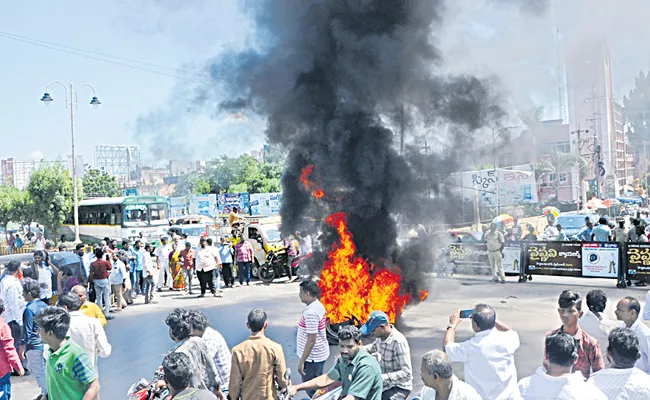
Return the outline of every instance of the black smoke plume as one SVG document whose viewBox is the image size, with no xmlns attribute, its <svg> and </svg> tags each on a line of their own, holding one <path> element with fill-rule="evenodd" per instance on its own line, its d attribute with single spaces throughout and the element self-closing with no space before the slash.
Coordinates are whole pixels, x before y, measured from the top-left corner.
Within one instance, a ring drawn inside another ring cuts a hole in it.
<svg viewBox="0 0 650 400">
<path fill-rule="evenodd" d="M 470 76 L 444 76 L 437 72 L 443 61 L 435 45 L 435 31 L 442 21 L 443 2 L 439 0 L 258 0 L 248 3 L 256 21 L 260 40 L 257 49 L 224 57 L 210 66 L 210 72 L 219 85 L 220 104 L 229 109 L 234 105 L 242 105 L 251 111 L 268 117 L 267 135 L 271 142 L 284 145 L 290 152 L 283 177 L 282 230 L 286 234 L 301 230 L 316 221 L 316 228 L 326 230 L 321 237 L 325 251 L 336 237 L 320 224 L 329 213 L 343 211 L 348 215 L 349 228 L 360 253 L 375 263 L 393 262 L 402 268 L 405 285 L 414 297 L 423 284 L 422 273 L 432 265 L 431 243 L 423 233 L 403 250 L 397 248 L 397 221 L 426 224 L 432 218 L 441 218 L 440 209 L 453 209 L 441 184 L 444 177 L 455 171 L 472 147 L 476 131 L 502 116 L 488 83 Z M 315 166 L 310 179 L 326 193 L 322 200 L 314 200 L 298 179 L 306 165 Z M 418 132 L 435 136 L 438 140 L 432 154 L 424 154 L 412 142 Z M 402 127 L 409 132 L 402 152 L 400 137 Z"/>
</svg>

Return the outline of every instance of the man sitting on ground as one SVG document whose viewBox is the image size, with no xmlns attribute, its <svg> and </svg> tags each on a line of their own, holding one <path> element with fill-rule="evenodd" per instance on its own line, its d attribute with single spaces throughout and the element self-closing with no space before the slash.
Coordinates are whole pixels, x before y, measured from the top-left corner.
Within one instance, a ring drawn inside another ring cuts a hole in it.
<svg viewBox="0 0 650 400">
<path fill-rule="evenodd" d="M 425 386 L 422 390 L 420 397 L 421 400 L 482 400 L 480 396 L 473 387 L 457 378 L 453 373 L 452 364 L 447 355 L 443 352 L 439 350 L 432 350 L 425 354 L 422 359 L 421 370 L 421 375 Z"/>
<path fill-rule="evenodd" d="M 183 353 L 176 352 L 168 354 L 164 359 L 162 366 L 164 374 L 164 380 L 170 392 L 170 400 L 178 399 L 189 400 L 214 400 L 218 398 L 208 390 L 191 387 L 192 377 L 192 364 L 189 357 Z"/>
<path fill-rule="evenodd" d="M 578 341 L 571 335 L 564 332 L 557 332 L 546 337 L 545 344 L 548 368 L 539 367 L 534 375 L 522 379 L 519 383 L 520 393 L 524 400 L 553 400 L 557 399 L 570 400 L 607 400 L 606 396 L 592 384 L 586 382 L 580 370 L 574 371 L 574 365 L 578 357 Z"/>
<path fill-rule="evenodd" d="M 589 382 L 593 384 L 605 394 L 610 399 L 650 399 L 650 376 L 636 367 L 635 364 L 640 357 L 639 342 L 635 332 L 628 328 L 621 328 L 619 327 L 610 332 L 607 356 L 610 361 L 611 368 L 604 369 L 595 373 L 590 377 Z"/>
</svg>

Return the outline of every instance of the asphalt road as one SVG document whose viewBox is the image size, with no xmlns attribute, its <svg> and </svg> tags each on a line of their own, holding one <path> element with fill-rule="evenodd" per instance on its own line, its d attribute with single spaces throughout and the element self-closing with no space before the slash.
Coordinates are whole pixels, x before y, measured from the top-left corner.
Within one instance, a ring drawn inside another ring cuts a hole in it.
<svg viewBox="0 0 650 400">
<path fill-rule="evenodd" d="M 295 353 L 295 337 L 296 327 L 303 305 L 298 300 L 298 283 L 275 283 L 270 285 L 254 284 L 249 287 L 226 289 L 223 298 L 206 297 L 202 299 L 182 297 L 172 292 L 161 293 L 159 305 L 138 304 L 118 314 L 105 328 L 114 350 L 109 358 L 99 360 L 99 365 L 102 399 L 123 400 L 130 385 L 142 377 L 149 378 L 173 345 L 164 321 L 168 311 L 176 307 L 199 308 L 208 316 L 212 327 L 220 331 L 230 347 L 246 339 L 248 332 L 245 325 L 247 312 L 254 308 L 264 308 L 269 316 L 268 336 L 284 346 L 288 364 L 296 380 L 298 357 Z M 397 326 L 410 342 L 416 394 L 422 386 L 420 378 L 420 358 L 427 351 L 441 346 L 449 315 L 458 308 L 469 308 L 480 302 L 491 304 L 497 311 L 497 318 L 519 332 L 521 345 L 515 356 L 519 377 L 530 375 L 542 363 L 544 333 L 561 325 L 556 310 L 557 295 L 564 289 L 575 289 L 585 296 L 590 289 L 601 288 L 610 296 L 606 314 L 614 318 L 615 302 L 626 295 L 634 296 L 643 302 L 647 291 L 640 288 L 616 289 L 614 280 L 549 277 L 535 277 L 533 282 L 520 284 L 509 278 L 511 282 L 505 285 L 488 283 L 487 278 L 457 276 L 441 279 L 430 278 L 430 297 L 418 306 L 407 308 Z M 12 379 L 14 400 L 32 400 L 38 392 L 32 377 Z M 456 340 L 467 340 L 473 335 L 468 323 L 462 323 Z M 463 365 L 454 365 L 455 373 L 462 378 Z M 337 348 L 331 347 L 331 357 L 326 368 L 331 364 Z"/>
</svg>

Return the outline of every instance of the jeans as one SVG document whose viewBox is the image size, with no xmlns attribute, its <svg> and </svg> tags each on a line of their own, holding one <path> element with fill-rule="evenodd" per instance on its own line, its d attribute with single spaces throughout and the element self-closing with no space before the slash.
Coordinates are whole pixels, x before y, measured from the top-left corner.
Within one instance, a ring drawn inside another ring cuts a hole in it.
<svg viewBox="0 0 650 400">
<path fill-rule="evenodd" d="M 223 263 L 222 266 L 223 277 L 224 283 L 227 286 L 233 286 L 235 282 L 235 279 L 233 275 L 232 263 Z"/>
<path fill-rule="evenodd" d="M 303 383 L 313 379 L 323 374 L 324 367 L 325 361 L 317 362 L 312 362 L 306 361 L 304 367 L 304 375 L 301 375 L 302 381 Z M 315 388 L 314 390 L 310 390 L 306 391 L 310 398 L 313 397 L 316 392 Z"/>
<path fill-rule="evenodd" d="M 214 275 L 214 271 L 197 271 L 197 276 L 199 280 L 200 284 L 200 295 L 204 295 L 208 286 L 211 293 L 215 294 L 214 279 L 213 281 Z"/>
<path fill-rule="evenodd" d="M 245 279 L 248 284 L 250 281 L 250 277 L 251 263 L 250 261 L 248 262 L 238 262 L 238 271 L 239 281 L 241 285 Z"/>
<path fill-rule="evenodd" d="M 155 285 L 154 283 L 153 276 L 147 276 L 144 280 L 144 286 L 145 304 L 150 302 L 153 298 L 153 294 L 155 289 Z"/>
<path fill-rule="evenodd" d="M 220 271 L 218 267 L 213 271 L 213 285 L 215 289 L 220 289 L 220 283 L 219 285 L 220 275 Z"/>
<path fill-rule="evenodd" d="M 42 396 L 43 395 L 47 394 L 46 376 L 45 369 L 45 360 L 43 354 L 43 350 L 30 349 L 25 352 L 25 356 L 30 370 L 34 375 L 36 381 L 41 391 Z"/>
<path fill-rule="evenodd" d="M 183 268 L 182 271 L 185 283 L 185 291 L 189 292 L 192 295 L 191 286 L 193 274 L 193 270 L 188 270 Z"/>
<path fill-rule="evenodd" d="M 135 282 L 133 282 L 133 287 L 134 293 L 139 294 L 144 294 L 144 287 L 145 285 L 143 275 L 143 270 L 136 270 L 135 273 Z"/>
<path fill-rule="evenodd" d="M 94 284 L 96 295 L 96 303 L 103 311 L 105 316 L 109 316 L 110 306 L 111 305 L 110 298 L 110 285 L 108 279 L 101 279 L 99 280 L 94 280 Z"/>
<path fill-rule="evenodd" d="M 0 391 L 3 395 L 0 395 L 0 400 L 9 400 L 11 397 L 11 382 L 10 377 L 11 373 L 7 373 L 6 375 L 0 378 Z"/>
<path fill-rule="evenodd" d="M 112 284 L 111 286 L 111 290 L 114 297 L 115 295 L 116 306 L 117 304 L 117 309 L 120 310 L 122 309 L 123 285 L 123 284 L 119 283 L 121 284 Z"/>
<path fill-rule="evenodd" d="M 408 390 L 397 387 L 393 387 L 393 388 L 387 390 L 382 393 L 382 400 L 405 400 L 411 392 Z"/>
<path fill-rule="evenodd" d="M 169 281 L 169 285 L 170 287 L 171 285 L 171 279 L 172 281 L 169 263 L 164 263 L 162 262 L 160 263 L 161 267 L 159 271 L 158 283 L 158 287 L 161 288 L 167 286 L 165 283 L 166 282 L 165 277 L 165 273 Z"/>
</svg>

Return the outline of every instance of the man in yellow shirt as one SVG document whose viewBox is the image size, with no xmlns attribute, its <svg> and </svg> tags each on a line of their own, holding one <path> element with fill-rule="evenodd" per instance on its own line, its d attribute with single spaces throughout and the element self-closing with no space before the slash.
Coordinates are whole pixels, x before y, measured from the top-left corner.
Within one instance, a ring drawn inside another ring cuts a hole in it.
<svg viewBox="0 0 650 400">
<path fill-rule="evenodd" d="M 106 325 L 107 321 L 102 311 L 97 304 L 94 303 L 87 300 L 85 287 L 79 285 L 72 287 L 71 291 L 80 297 L 82 304 L 80 311 L 87 316 L 99 319 L 103 327 Z"/>
</svg>

